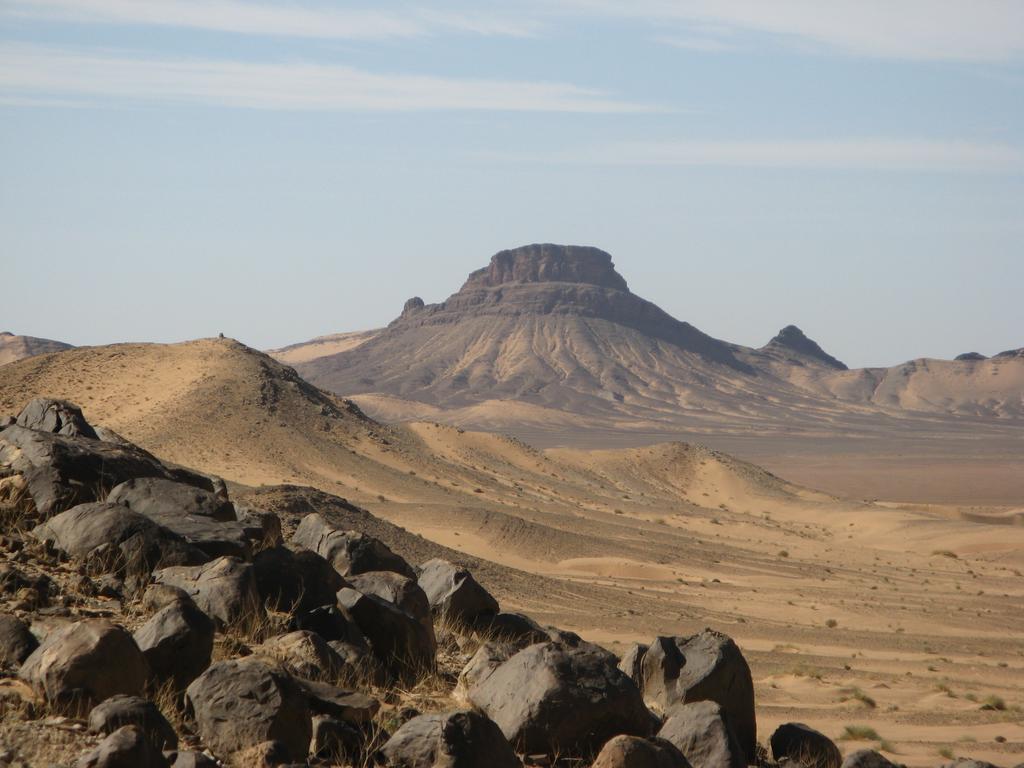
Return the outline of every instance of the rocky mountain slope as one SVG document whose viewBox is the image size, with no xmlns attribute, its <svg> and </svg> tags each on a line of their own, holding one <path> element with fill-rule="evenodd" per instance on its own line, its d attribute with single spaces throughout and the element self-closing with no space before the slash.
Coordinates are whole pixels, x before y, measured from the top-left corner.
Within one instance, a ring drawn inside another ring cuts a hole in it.
<svg viewBox="0 0 1024 768">
<path fill-rule="evenodd" d="M 1014 420 L 1024 418 L 1024 364 L 1009 352 L 994 358 L 950 361 L 916 360 L 893 368 L 849 369 L 793 325 L 785 328 L 765 346 L 756 350 L 714 339 L 632 293 L 605 251 L 579 246 L 533 245 L 495 254 L 489 265 L 471 274 L 460 290 L 438 305 L 411 298 L 396 321 L 349 349 L 318 355 L 315 344 L 290 347 L 289 354 L 303 376 L 319 386 L 364 402 L 369 411 L 385 419 L 427 405 L 452 413 L 450 420 L 470 426 L 490 426 L 459 410 L 501 401 L 644 426 L 645 421 L 672 422 L 687 426 L 719 421 L 724 427 L 775 426 L 789 431 L 846 418 L 852 427 L 864 413 L 900 417 L 918 414 L 971 416 Z M 545 410 L 537 410 L 538 421 L 549 417 Z M 510 424 L 523 414 L 513 408 Z"/>
<path fill-rule="evenodd" d="M 0 365 L 36 355 L 50 353 L 72 348 L 72 345 L 57 341 L 15 334 L 6 331 L 0 333 Z"/>
</svg>

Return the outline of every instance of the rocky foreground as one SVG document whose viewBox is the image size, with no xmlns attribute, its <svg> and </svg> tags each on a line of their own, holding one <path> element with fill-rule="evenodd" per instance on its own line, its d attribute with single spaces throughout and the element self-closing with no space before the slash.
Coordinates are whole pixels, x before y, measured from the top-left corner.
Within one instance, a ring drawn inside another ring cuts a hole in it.
<svg viewBox="0 0 1024 768">
<path fill-rule="evenodd" d="M 108 430 L 90 425 L 76 406 L 58 400 L 34 400 L 15 418 L 0 419 L 0 599 L 4 606 L 0 618 L 0 766 L 140 766 L 382 765 L 405 768 L 499 768 L 522 765 L 636 768 L 737 768 L 789 763 L 818 768 L 885 768 L 893 764 L 876 751 L 864 750 L 845 757 L 827 736 L 797 723 L 782 725 L 762 744 L 757 739 L 753 679 L 743 653 L 729 637 L 709 629 L 690 637 L 659 637 L 619 657 L 577 636 L 500 609 L 497 600 L 462 566 L 438 558 L 413 566 L 380 541 L 328 512 L 285 517 L 232 498 L 222 480 L 167 464 Z"/>
</svg>

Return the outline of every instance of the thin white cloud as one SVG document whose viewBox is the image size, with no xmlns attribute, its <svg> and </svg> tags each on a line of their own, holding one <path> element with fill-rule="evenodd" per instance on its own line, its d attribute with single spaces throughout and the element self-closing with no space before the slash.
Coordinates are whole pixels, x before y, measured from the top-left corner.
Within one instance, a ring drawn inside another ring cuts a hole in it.
<svg viewBox="0 0 1024 768">
<path fill-rule="evenodd" d="M 806 45 L 811 43 L 861 56 L 925 60 L 1006 61 L 1024 57 L 1024 3 L 1019 0 L 770 0 L 629 0 L 560 0 L 562 8 L 579 13 L 631 18 L 657 25 L 664 38 L 676 36 L 665 25 L 720 25 L 728 30 L 753 31 L 783 36 Z"/>
<path fill-rule="evenodd" d="M 494 155 L 495 158 L 552 163 L 624 166 L 707 167 L 761 169 L 843 170 L 991 173 L 1024 174 L 1024 150 L 1006 145 L 920 139 L 868 139 L 765 141 L 701 141 L 623 142 L 573 149 L 542 155 Z"/>
<path fill-rule="evenodd" d="M 412 6 L 387 9 L 372 5 L 368 8 L 347 8 L 306 3 L 276 3 L 239 0 L 5 0 L 0 12 L 17 17 L 85 23 L 98 23 L 191 28 L 252 35 L 357 40 L 408 38 L 426 35 L 446 30 L 483 35 L 526 36 L 536 31 L 532 21 L 469 11 L 459 12 L 443 12 Z"/>
<path fill-rule="evenodd" d="M 347 66 L 301 62 L 259 63 L 231 60 L 142 58 L 107 52 L 86 52 L 17 44 L 0 46 L 0 96 L 58 99 L 83 98 L 138 103 L 185 103 L 255 109 L 393 111 L 442 110 L 473 110 L 597 113 L 631 113 L 660 111 L 651 106 L 618 100 L 602 92 L 567 83 L 455 78 L 399 74 L 378 74 Z"/>
<path fill-rule="evenodd" d="M 737 50 L 737 46 L 718 39 L 706 37 L 662 37 L 656 41 L 677 48 L 708 53 L 719 53 Z"/>
</svg>

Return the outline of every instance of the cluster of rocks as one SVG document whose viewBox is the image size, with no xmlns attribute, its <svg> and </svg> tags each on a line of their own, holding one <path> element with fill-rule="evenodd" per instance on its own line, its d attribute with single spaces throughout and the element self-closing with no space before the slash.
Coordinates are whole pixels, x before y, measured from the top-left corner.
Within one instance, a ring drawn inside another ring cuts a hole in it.
<svg viewBox="0 0 1024 768">
<path fill-rule="evenodd" d="M 88 425 L 78 408 L 62 401 L 36 400 L 0 432 L 0 498 L 7 530 L 30 527 L 30 544 L 98 579 L 107 595 L 133 607 L 121 619 L 81 615 L 27 622 L 14 615 L 0 615 L 0 660 L 29 693 L 28 707 L 83 720 L 99 741 L 77 761 L 82 768 L 178 768 L 220 765 L 386 765 L 395 768 L 496 768 L 555 764 L 561 755 L 582 758 L 601 768 L 735 768 L 766 763 L 758 747 L 751 670 L 730 637 L 708 630 L 690 637 L 659 637 L 620 658 L 572 633 L 539 625 L 524 615 L 501 611 L 498 602 L 467 570 L 438 558 L 414 567 L 378 539 L 334 525 L 327 515 L 307 514 L 287 541 L 275 515 L 235 504 L 222 481 L 165 464 L 114 434 Z M 843 761 L 833 741 L 806 726 L 788 723 L 770 737 L 773 760 L 820 768 L 890 768 L 878 752 L 859 752 Z M 393 692 L 438 674 L 439 641 L 468 649 L 451 691 L 452 710 L 425 714 L 405 708 L 382 718 Z M 0 573 L 0 588 L 24 594 L 25 606 L 46 600 L 54 585 L 8 570 Z"/>
</svg>

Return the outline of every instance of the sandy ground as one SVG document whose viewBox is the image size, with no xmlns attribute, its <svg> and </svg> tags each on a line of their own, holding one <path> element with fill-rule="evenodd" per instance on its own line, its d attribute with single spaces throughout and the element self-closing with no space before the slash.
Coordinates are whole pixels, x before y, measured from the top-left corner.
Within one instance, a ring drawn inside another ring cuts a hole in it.
<svg viewBox="0 0 1024 768">
<path fill-rule="evenodd" d="M 844 500 L 795 484 L 717 451 L 677 444 L 598 451 L 573 448 L 538 450 L 517 440 L 424 422 L 398 427 L 379 426 L 305 388 L 281 367 L 234 343 L 211 340 L 176 346 L 140 345 L 81 350 L 0 368 L 0 412 L 16 410 L 33 393 L 68 397 L 84 405 L 87 418 L 110 427 L 169 460 L 213 471 L 246 486 L 287 482 L 314 486 L 364 505 L 376 516 L 466 556 L 507 609 L 517 609 L 618 649 L 660 634 L 686 634 L 709 625 L 733 635 L 748 657 L 756 681 L 760 740 L 780 722 L 799 720 L 840 739 L 849 727 L 867 740 L 840 740 L 844 752 L 870 745 L 909 766 L 938 766 L 949 755 L 968 755 L 1010 767 L 1024 760 L 1024 525 L 1012 524 L 1023 504 L 892 502 L 861 493 Z"/>
</svg>

